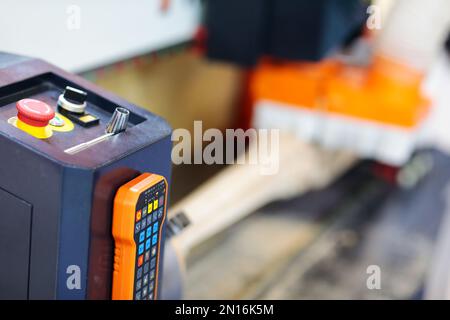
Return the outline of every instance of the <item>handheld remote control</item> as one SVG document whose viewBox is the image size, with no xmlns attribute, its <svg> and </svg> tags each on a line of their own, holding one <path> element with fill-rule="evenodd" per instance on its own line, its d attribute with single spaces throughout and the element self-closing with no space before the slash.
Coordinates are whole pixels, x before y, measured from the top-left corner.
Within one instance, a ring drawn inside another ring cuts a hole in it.
<svg viewBox="0 0 450 320">
<path fill-rule="evenodd" d="M 144 173 L 121 187 L 117 192 L 114 202 L 113 224 L 112 231 L 115 242 L 114 262 L 112 300 L 153 300 L 157 298 L 160 255 L 161 233 L 166 214 L 167 190 L 167 184 L 164 177 L 154 174 Z"/>
</svg>

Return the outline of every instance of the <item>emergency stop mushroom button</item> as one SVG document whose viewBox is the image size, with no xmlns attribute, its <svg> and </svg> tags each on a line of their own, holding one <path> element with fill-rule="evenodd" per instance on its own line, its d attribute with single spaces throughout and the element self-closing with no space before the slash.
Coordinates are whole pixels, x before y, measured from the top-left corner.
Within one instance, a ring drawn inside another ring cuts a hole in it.
<svg viewBox="0 0 450 320">
<path fill-rule="evenodd" d="M 55 117 L 55 112 L 49 105 L 42 101 L 34 99 L 23 99 L 15 103 L 18 111 L 18 119 L 28 125 L 35 127 L 46 127 L 49 123 L 49 121 Z"/>
</svg>

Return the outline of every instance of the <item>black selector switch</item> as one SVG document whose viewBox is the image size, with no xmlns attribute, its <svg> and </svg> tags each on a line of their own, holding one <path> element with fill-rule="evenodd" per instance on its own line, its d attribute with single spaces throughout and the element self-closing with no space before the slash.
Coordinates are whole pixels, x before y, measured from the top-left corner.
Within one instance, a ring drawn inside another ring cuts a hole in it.
<svg viewBox="0 0 450 320">
<path fill-rule="evenodd" d="M 87 99 L 87 93 L 84 91 L 68 86 L 67 86 L 65 90 L 63 95 L 66 100 L 72 103 L 80 105 L 86 104 L 85 103 Z"/>
<path fill-rule="evenodd" d="M 86 112 L 87 100 L 87 93 L 79 89 L 68 86 L 65 89 L 64 93 L 59 96 L 58 101 L 58 108 L 61 113 L 71 120 L 80 125 L 84 127 L 88 127 L 99 124 L 99 119 L 95 116 Z"/>
</svg>

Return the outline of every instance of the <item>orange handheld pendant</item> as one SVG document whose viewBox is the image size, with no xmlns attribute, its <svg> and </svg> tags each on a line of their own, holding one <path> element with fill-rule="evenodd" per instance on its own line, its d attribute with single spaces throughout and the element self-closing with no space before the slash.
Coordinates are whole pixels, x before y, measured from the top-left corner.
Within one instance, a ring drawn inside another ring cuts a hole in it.
<svg viewBox="0 0 450 320">
<path fill-rule="evenodd" d="M 153 300 L 157 298 L 160 257 L 160 248 L 162 228 L 166 214 L 167 192 L 167 184 L 165 178 L 157 174 L 144 173 L 121 187 L 117 192 L 114 202 L 113 222 L 112 231 L 115 243 L 112 300 Z"/>
</svg>

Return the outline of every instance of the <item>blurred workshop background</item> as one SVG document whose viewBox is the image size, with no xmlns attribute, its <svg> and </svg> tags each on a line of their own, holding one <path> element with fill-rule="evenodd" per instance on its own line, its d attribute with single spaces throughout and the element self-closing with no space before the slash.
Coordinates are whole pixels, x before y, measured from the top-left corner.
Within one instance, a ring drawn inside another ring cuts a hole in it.
<svg viewBox="0 0 450 320">
<path fill-rule="evenodd" d="M 307 299 L 405 299 L 450 298 L 450 70 L 450 0 L 244 0 L 98 0 L 24 1 L 3 0 L 0 5 L 0 51 L 39 57 L 83 77 L 167 119 L 172 127 L 193 130 L 194 120 L 203 120 L 203 129 L 252 128 L 281 129 L 280 173 L 263 176 L 253 167 L 245 165 L 174 165 L 171 189 L 171 251 L 184 271 L 178 278 L 167 270 L 164 276 L 174 278 L 164 296 L 200 299 L 214 298 Z M 6 30 L 11 24 L 16 26 L 13 33 Z M 8 7 L 8 15 L 2 14 L 2 7 Z"/>
</svg>

